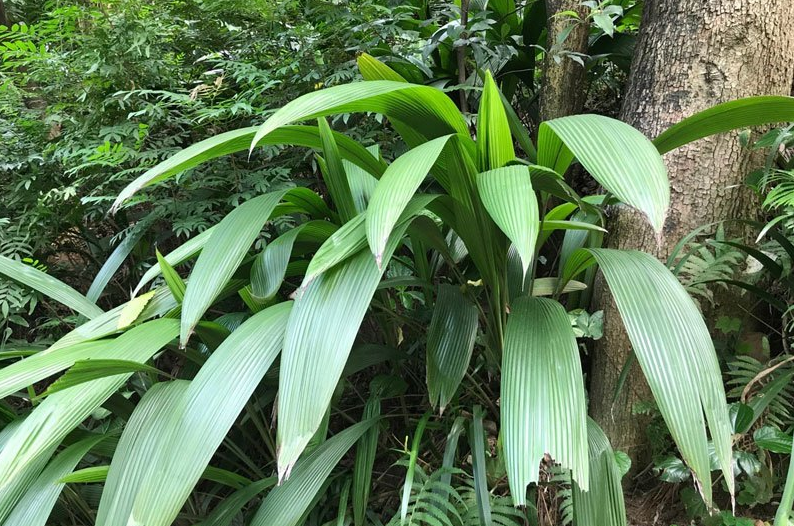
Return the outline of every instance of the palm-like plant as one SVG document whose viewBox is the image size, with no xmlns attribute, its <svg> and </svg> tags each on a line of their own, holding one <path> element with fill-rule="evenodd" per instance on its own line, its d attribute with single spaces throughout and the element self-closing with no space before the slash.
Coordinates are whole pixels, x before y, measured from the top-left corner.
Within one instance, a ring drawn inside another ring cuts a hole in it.
<svg viewBox="0 0 794 526">
<path fill-rule="evenodd" d="M 374 299 L 385 299 L 395 282 L 381 279 L 395 253 L 412 262 L 413 278 L 396 282 L 418 287 L 434 310 L 426 336 L 427 385 L 431 404 L 441 411 L 454 399 L 475 347 L 501 368 L 501 435 L 513 503 L 525 505 L 527 485 L 538 481 L 539 465 L 545 454 L 571 472 L 575 511 L 581 524 L 624 524 L 617 468 L 603 433 L 586 417 L 585 392 L 575 336 L 562 301 L 566 294 L 585 287 L 575 279 L 596 263 L 604 273 L 661 412 L 707 503 L 712 500 L 706 420 L 724 478 L 732 491 L 731 431 L 720 374 L 711 340 L 695 304 L 665 266 L 647 254 L 598 248 L 605 204 L 623 203 L 641 210 L 658 231 L 666 217 L 670 190 L 660 154 L 694 139 L 731 128 L 790 118 L 794 102 L 785 96 L 749 99 L 701 113 L 668 130 L 653 143 L 625 123 L 594 115 L 566 117 L 541 124 L 536 152 L 525 129 L 507 113 L 496 85 L 486 73 L 474 140 L 461 113 L 443 91 L 409 83 L 372 57 L 362 56 L 359 64 L 366 81 L 313 92 L 282 107 L 261 126 L 225 133 L 185 149 L 141 176 L 122 192 L 114 208 L 138 191 L 212 158 L 266 144 L 290 144 L 317 149 L 328 200 L 303 187 L 272 192 L 243 203 L 214 227 L 165 256 L 144 277 L 129 302 L 105 313 L 74 289 L 20 263 L 0 258 L 0 272 L 41 291 L 88 319 L 46 350 L 0 369 L 0 396 L 8 397 L 60 372 L 67 371 L 25 417 L 12 421 L 0 435 L 0 520 L 5 524 L 34 524 L 24 512 L 41 497 L 36 523 L 43 524 L 58 494 L 50 489 L 94 443 L 72 446 L 52 457 L 66 438 L 71 444 L 82 423 L 116 394 L 134 372 L 145 371 L 152 383 L 127 420 L 109 466 L 97 516 L 97 525 L 171 525 L 201 477 L 234 479 L 234 474 L 208 471 L 209 463 L 239 416 L 260 427 L 262 400 L 248 401 L 279 355 L 276 444 L 265 444 L 277 458 L 279 485 L 270 491 L 250 524 L 298 524 L 338 461 L 359 438 L 369 449 L 377 411 L 371 406 L 367 418 L 326 440 L 329 405 L 340 378 L 355 366 L 351 350 Z M 390 163 L 326 125 L 325 115 L 359 111 L 384 114 L 410 150 Z M 561 177 L 575 159 L 609 192 L 605 197 L 581 199 Z M 539 253 L 554 230 L 565 230 L 569 240 L 560 268 L 551 276 L 540 273 Z M 247 255 L 264 224 L 284 214 L 300 218 L 298 225 L 270 242 L 255 258 Z M 164 349 L 191 362 L 179 379 L 165 381 L 148 363 Z M 251 312 L 242 323 L 210 316 L 209 308 L 238 293 Z M 233 514 L 254 492 L 253 485 L 219 505 L 218 516 Z M 172 267 L 196 257 L 186 283 Z M 138 294 L 160 274 L 166 284 Z M 264 477 L 254 488 L 260 492 L 274 482 Z M 400 328 L 384 321 L 383 333 L 394 334 Z M 525 159 L 516 155 L 513 140 L 524 146 Z M 318 118 L 317 126 L 292 124 Z M 611 502 L 607 512 L 595 500 Z M 573 218 L 596 217 L 595 224 Z M 293 292 L 293 277 L 302 280 Z"/>
</svg>

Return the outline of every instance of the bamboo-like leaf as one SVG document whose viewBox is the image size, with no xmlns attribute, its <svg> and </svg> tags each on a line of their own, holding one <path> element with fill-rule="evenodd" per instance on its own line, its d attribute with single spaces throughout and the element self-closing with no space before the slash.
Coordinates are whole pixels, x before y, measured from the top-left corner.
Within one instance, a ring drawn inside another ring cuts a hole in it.
<svg viewBox="0 0 794 526">
<path fill-rule="evenodd" d="M 274 297 L 283 283 L 295 241 L 301 232 L 303 225 L 299 225 L 276 238 L 258 255 L 252 267 L 251 274 L 251 289 L 254 296 L 267 302 Z"/>
<path fill-rule="evenodd" d="M 121 191 L 111 208 L 111 212 L 117 211 L 122 204 L 142 188 L 155 184 L 212 159 L 233 153 L 247 151 L 259 127 L 249 127 L 223 133 L 199 142 L 179 152 L 145 172 Z M 256 145 L 271 145 L 286 144 L 306 147 L 318 150 L 322 147 L 317 126 L 285 126 L 280 129 L 271 131 L 267 136 L 256 141 Z M 372 173 L 380 175 L 385 167 L 355 141 L 341 134 L 334 132 L 334 136 L 342 156 Z"/>
<path fill-rule="evenodd" d="M 31 412 L 9 438 L 0 455 L 0 472 L 3 476 L 0 480 L 0 520 L 4 520 L 28 485 L 34 480 L 54 450 L 64 437 L 90 415 L 124 383 L 129 375 L 118 375 L 93 381 L 51 395 Z M 178 334 L 178 323 L 170 318 L 148 322 L 119 336 L 111 348 L 116 358 L 144 362 Z"/>
<path fill-rule="evenodd" d="M 254 482 L 245 487 L 238 490 L 218 504 L 208 516 L 197 526 L 229 526 L 245 504 L 266 489 L 274 485 L 277 481 L 277 477 L 269 477 L 255 482 Z"/>
<path fill-rule="evenodd" d="M 476 499 L 480 520 L 481 526 L 492 526 L 494 522 L 492 519 L 490 503 L 490 494 L 488 489 L 487 476 L 487 467 L 485 461 L 485 434 L 483 424 L 484 411 L 477 404 L 474 408 L 471 426 L 470 438 L 472 454 L 472 461 L 474 484 Z"/>
<path fill-rule="evenodd" d="M 722 103 L 695 114 L 673 125 L 652 141 L 660 153 L 665 153 L 686 144 L 707 136 L 747 127 L 776 123 L 790 122 L 794 121 L 794 97 L 782 96 L 758 96 L 744 98 Z"/>
<path fill-rule="evenodd" d="M 113 276 L 136 245 L 146 231 L 146 229 L 140 227 L 140 222 L 139 227 L 134 233 L 127 235 L 121 243 L 117 246 L 106 260 L 94 278 L 85 297 L 92 302 L 96 302 Z"/>
<path fill-rule="evenodd" d="M 208 307 L 214 302 L 245 256 L 265 223 L 270 217 L 275 207 L 288 190 L 284 189 L 265 194 L 250 200 L 237 207 L 218 224 L 213 234 L 207 241 L 191 273 L 182 305 L 180 344 L 185 346 L 190 335 Z"/>
<path fill-rule="evenodd" d="M 554 461 L 571 470 L 573 477 L 585 491 L 588 486 L 586 411 L 583 380 L 578 348 L 568 317 L 563 306 L 551 299 L 526 297 L 517 298 L 512 306 L 505 333 L 502 372 L 502 430 L 508 479 L 513 500 L 516 506 L 526 505 L 526 489 L 528 484 L 539 481 L 539 465 L 545 454 L 549 454 Z"/>
<path fill-rule="evenodd" d="M 364 250 L 313 279 L 298 297 L 287 327 L 280 369 L 278 409 L 279 419 L 278 434 L 278 470 L 280 479 L 284 480 L 318 428 L 328 407 L 334 390 L 340 378 L 362 321 L 383 272 L 377 265 L 369 252 Z M 386 248 L 384 266 L 399 243 L 409 223 L 396 228 Z M 311 391 L 311 398 L 305 395 Z"/>
<path fill-rule="evenodd" d="M 670 191 L 666 168 L 660 155 L 652 143 L 636 129 L 620 121 L 599 115 L 588 114 L 563 117 L 542 123 L 539 130 L 538 147 L 538 163 L 552 168 L 559 173 L 564 173 L 574 156 L 595 179 L 621 201 L 638 209 L 646 215 L 650 223 L 657 232 L 661 229 L 667 214 L 670 198 Z"/>
<path fill-rule="evenodd" d="M 477 118 L 477 141 L 478 165 L 481 171 L 500 168 L 504 166 L 515 158 L 510 128 L 500 92 L 494 81 L 490 71 L 486 71 L 482 95 Z"/>
<path fill-rule="evenodd" d="M 72 471 L 89 450 L 105 437 L 99 436 L 84 439 L 68 447 L 52 459 L 31 486 L 27 490 L 14 509 L 3 524 L 5 526 L 45 526 L 52 509 L 65 485 L 60 479 Z"/>
<path fill-rule="evenodd" d="M 83 315 L 90 319 L 104 313 L 97 305 L 65 283 L 31 266 L 4 256 L 0 255 L 0 274 L 31 288 Z"/>
<path fill-rule="evenodd" d="M 540 228 L 537 199 L 533 190 L 529 172 L 524 166 L 509 166 L 482 173 L 477 176 L 477 184 L 483 204 L 494 221 L 512 242 L 520 256 L 525 276 L 532 264 L 537 239 Z"/>
<path fill-rule="evenodd" d="M 333 136 L 332 131 L 327 122 L 324 118 L 318 119 L 319 132 L 322 144 L 322 149 L 324 156 L 324 164 L 323 177 L 332 200 L 341 217 L 343 222 L 347 222 L 357 214 L 346 173 L 342 162 L 342 158 Z"/>
<path fill-rule="evenodd" d="M 428 331 L 427 346 L 427 380 L 429 396 L 432 408 L 438 407 L 441 413 L 455 394 L 467 370 L 474 346 L 478 325 L 478 311 L 476 305 L 464 296 L 458 287 L 443 283 L 439 288 L 432 317 Z"/>
<path fill-rule="evenodd" d="M 176 301 L 181 304 L 183 300 L 186 289 L 185 283 L 176 271 L 162 255 L 157 249 L 156 251 L 156 255 L 161 274 L 162 274 L 165 282 Z"/>
<path fill-rule="evenodd" d="M 443 136 L 416 147 L 397 158 L 385 171 L 376 188 L 367 211 L 366 226 L 367 240 L 378 265 L 382 264 L 385 248 L 390 235 L 401 215 L 443 150 L 450 136 Z"/>
<path fill-rule="evenodd" d="M 167 526 L 171 524 L 248 399 L 267 371 L 281 349 L 283 333 L 292 305 L 286 301 L 255 314 L 228 336 L 212 354 L 191 382 L 176 381 L 147 395 L 133 414 L 125 430 L 113 459 L 96 521 L 106 526 L 139 524 Z"/>
<path fill-rule="evenodd" d="M 295 122 L 334 114 L 356 112 L 375 112 L 410 126 L 427 140 L 445 135 L 457 133 L 468 135 L 468 130 L 465 121 L 455 105 L 445 93 L 431 87 L 386 80 L 376 80 L 340 85 L 306 94 L 292 101 L 274 113 L 257 131 L 252 143 L 252 149 L 262 139 L 285 125 Z"/>
<path fill-rule="evenodd" d="M 706 429 L 703 417 L 705 411 L 718 460 L 729 489 L 733 493 L 731 425 L 719 366 L 711 337 L 693 300 L 672 273 L 652 255 L 636 251 L 621 251 L 609 249 L 585 249 L 594 257 L 605 277 L 617 305 L 637 358 L 644 372 L 656 401 L 684 460 L 695 473 L 705 501 L 711 503 L 711 479 Z M 576 264 L 576 252 L 567 264 Z"/>
<path fill-rule="evenodd" d="M 115 375 L 139 372 L 145 372 L 157 375 L 166 374 L 153 367 L 136 361 L 107 359 L 88 359 L 75 362 L 69 370 L 49 386 L 45 392 L 40 395 L 40 399 L 56 392 L 97 379 Z"/>
<path fill-rule="evenodd" d="M 376 424 L 359 439 L 356 449 L 353 478 L 353 513 L 355 526 L 363 526 L 369 499 L 374 463 L 376 458 L 377 448 L 380 431 Z M 380 393 L 373 392 L 365 404 L 364 411 L 362 416 L 364 420 L 380 417 L 381 410 Z"/>
<path fill-rule="evenodd" d="M 572 484 L 574 515 L 574 521 L 577 526 L 626 526 L 626 515 L 620 471 L 615 460 L 615 456 L 607 437 L 601 429 L 593 420 L 588 418 L 587 424 L 589 461 L 589 491 L 582 491 L 576 483 Z"/>
<path fill-rule="evenodd" d="M 303 459 L 298 462 L 291 477 L 285 482 L 270 492 L 251 522 L 251 526 L 296 526 L 312 502 L 332 470 L 342 457 L 377 420 L 371 419 L 353 425 L 324 442 Z"/>
</svg>

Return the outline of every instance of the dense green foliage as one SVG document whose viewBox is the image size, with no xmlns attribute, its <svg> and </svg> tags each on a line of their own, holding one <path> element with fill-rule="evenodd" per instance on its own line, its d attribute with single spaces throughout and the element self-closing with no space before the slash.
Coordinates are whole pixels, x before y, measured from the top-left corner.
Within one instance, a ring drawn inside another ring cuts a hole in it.
<svg viewBox="0 0 794 526">
<path fill-rule="evenodd" d="M 533 524 L 626 525 L 622 482 L 630 463 L 586 414 L 590 341 L 601 337 L 601 313 L 588 311 L 596 269 L 605 276 L 654 397 L 635 411 L 652 414 L 653 475 L 672 484 L 689 517 L 711 524 L 744 524 L 730 512 L 732 500 L 759 517 L 782 499 L 775 526 L 785 526 L 794 496 L 794 475 L 785 476 L 794 425 L 791 357 L 792 183 L 791 128 L 775 129 L 744 147 L 769 150 L 767 165 L 747 179 L 763 201 L 769 223 L 741 222 L 759 236 L 749 244 L 733 224 L 705 225 L 681 242 L 665 265 L 644 253 L 601 249 L 610 206 L 634 206 L 657 231 L 666 217 L 670 191 L 661 154 L 704 136 L 738 128 L 794 120 L 794 103 L 789 97 L 762 97 L 733 102 L 687 119 L 651 141 L 611 116 L 630 58 L 641 2 L 586 2 L 587 19 L 561 12 L 571 24 L 590 24 L 590 55 L 566 51 L 564 38 L 546 48 L 544 1 L 470 3 L 462 26 L 460 5 L 430 2 L 304 1 L 33 2 L 5 1 L 10 26 L 0 28 L 0 190 L 0 398 L 0 524 L 491 525 Z M 543 56 L 588 67 L 589 114 L 538 122 Z M 723 289 L 758 297 L 751 313 L 771 330 L 752 334 L 734 314 L 722 316 L 710 335 L 699 310 L 712 308 Z M 562 177 L 577 162 L 606 193 L 586 196 Z"/>
</svg>

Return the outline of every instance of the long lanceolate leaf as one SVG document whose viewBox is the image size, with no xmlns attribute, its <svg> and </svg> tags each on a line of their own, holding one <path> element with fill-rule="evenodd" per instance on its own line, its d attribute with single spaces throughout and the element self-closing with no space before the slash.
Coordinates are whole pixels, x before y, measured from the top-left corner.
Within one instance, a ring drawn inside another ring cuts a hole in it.
<svg viewBox="0 0 794 526">
<path fill-rule="evenodd" d="M 543 298 L 521 297 L 513 303 L 506 327 L 503 355 L 501 400 L 502 404 L 503 435 L 508 480 L 515 505 L 525 505 L 527 484 L 539 481 L 539 465 L 545 453 L 564 467 L 571 469 L 574 480 L 584 489 L 588 488 L 588 476 L 586 418 L 583 381 L 577 343 L 564 308 L 558 302 Z"/>
<path fill-rule="evenodd" d="M 427 381 L 431 405 L 443 411 L 456 392 L 467 369 L 473 349 L 478 326 L 478 312 L 476 306 L 464 296 L 456 286 L 445 284 L 440 286 L 428 332 L 427 353 Z"/>
<path fill-rule="evenodd" d="M 621 479 L 621 474 L 616 462 L 613 450 L 605 434 L 593 420 L 588 418 L 587 426 L 588 436 L 589 464 L 589 491 L 582 491 L 577 483 L 573 484 L 574 521 L 577 526 L 626 526 L 626 516 Z"/>
<path fill-rule="evenodd" d="M 383 272 L 368 251 L 364 250 L 313 279 L 297 298 L 286 332 L 280 370 L 278 409 L 279 418 L 278 433 L 278 470 L 280 479 L 287 477 L 298 458 L 320 426 L 348 358 L 357 333 Z M 386 248 L 383 263 L 387 262 L 408 226 L 407 222 L 395 229 Z M 309 398 L 305 393 L 313 393 Z"/>
<path fill-rule="evenodd" d="M 532 187 L 529 170 L 521 166 L 509 166 L 482 173 L 477 176 L 477 184 L 482 201 L 493 220 L 513 243 L 520 256 L 524 275 L 526 275 L 534 257 L 535 247 L 540 228 L 537 199 Z"/>
<path fill-rule="evenodd" d="M 275 207 L 288 190 L 284 189 L 260 196 L 243 203 L 226 216 L 217 226 L 202 251 L 190 276 L 182 306 L 180 341 L 181 345 L 185 345 L 195 326 L 209 307 L 217 297 L 244 258 L 265 223 L 270 217 Z"/>
<path fill-rule="evenodd" d="M 465 121 L 455 105 L 444 93 L 431 87 L 386 80 L 377 80 L 354 83 L 332 87 L 307 94 L 292 101 L 277 111 L 258 129 L 251 145 L 252 150 L 261 139 L 285 125 L 295 122 L 333 114 L 355 112 L 376 112 L 408 125 L 426 140 L 454 133 L 469 134 Z"/>
<path fill-rule="evenodd" d="M 0 255 L 0 274 L 19 282 L 43 294 L 85 316 L 90 319 L 100 315 L 104 312 L 94 303 L 65 283 L 31 266 L 4 256 Z"/>
<path fill-rule="evenodd" d="M 704 412 L 707 418 L 717 457 L 729 489 L 733 494 L 733 474 L 731 466 L 731 429 L 720 370 L 712 340 L 701 315 L 690 296 L 666 267 L 651 255 L 636 251 L 622 251 L 607 249 L 585 249 L 594 257 L 605 277 L 633 346 L 634 352 L 644 372 L 658 406 L 685 461 L 694 472 L 706 502 L 711 503 L 711 479 Z"/>
<path fill-rule="evenodd" d="M 111 211 L 115 211 L 128 199 L 141 189 L 165 180 L 172 176 L 218 157 L 247 150 L 259 127 L 249 127 L 220 134 L 197 143 L 181 151 L 150 169 L 124 188 L 113 204 Z M 285 144 L 321 149 L 322 145 L 317 126 L 284 126 L 257 141 L 257 145 L 268 145 Z M 372 174 L 380 175 L 385 167 L 380 161 L 369 154 L 365 148 L 353 140 L 336 132 L 332 132 L 342 157 L 360 166 Z"/>
<path fill-rule="evenodd" d="M 665 153 L 685 144 L 707 136 L 736 129 L 773 123 L 790 122 L 794 121 L 794 97 L 780 96 L 759 96 L 739 99 L 720 104 L 691 116 L 673 125 L 652 141 L 660 153 Z"/>
<path fill-rule="evenodd" d="M 64 437 L 88 417 L 123 384 L 130 375 L 126 374 L 100 379 L 53 394 L 44 400 L 16 429 L 0 453 L 0 471 L 3 475 L 0 479 L 0 521 L 5 519 L 26 487 L 33 481 L 54 450 Z M 143 362 L 178 335 L 178 323 L 170 318 L 150 322 L 127 332 L 116 340 L 128 348 L 123 358 Z"/>
<path fill-rule="evenodd" d="M 53 459 L 42 472 L 33 484 L 29 487 L 12 512 L 3 524 L 5 526 L 45 526 L 52 509 L 65 485 L 58 480 L 71 473 L 79 462 L 91 448 L 105 437 L 99 436 L 84 439 L 66 448 Z"/>
<path fill-rule="evenodd" d="M 386 244 L 393 229 L 405 208 L 437 160 L 450 136 L 442 136 L 410 150 L 398 158 L 388 167 L 376 187 L 368 208 L 366 222 L 367 240 L 378 265 L 381 265 Z"/>
<path fill-rule="evenodd" d="M 660 231 L 666 217 L 670 199 L 670 191 L 666 168 L 660 155 L 652 143 L 640 132 L 627 124 L 607 117 L 587 114 L 564 117 L 544 122 L 540 126 L 538 144 L 538 163 L 563 174 L 575 156 L 582 165 L 598 182 L 623 202 L 636 208 L 645 214 L 655 230 Z"/>
<path fill-rule="evenodd" d="M 303 459 L 298 462 L 290 479 L 271 491 L 252 520 L 250 526 L 295 526 L 309 507 L 330 473 L 342 457 L 352 446 L 377 420 L 371 419 L 353 425 L 324 442 Z"/>
<path fill-rule="evenodd" d="M 191 382 L 175 382 L 153 394 L 150 401 L 136 410 L 122 437 L 113 460 L 98 514 L 98 523 L 106 526 L 138 524 L 167 526 L 171 524 L 238 415 L 281 349 L 284 329 L 292 306 L 291 301 L 273 306 L 254 315 L 228 336 L 213 353 Z"/>
</svg>

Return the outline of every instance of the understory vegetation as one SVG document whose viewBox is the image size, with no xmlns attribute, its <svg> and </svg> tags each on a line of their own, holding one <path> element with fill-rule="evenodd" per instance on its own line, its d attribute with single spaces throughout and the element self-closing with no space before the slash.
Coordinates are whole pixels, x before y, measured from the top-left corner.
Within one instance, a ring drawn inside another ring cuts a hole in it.
<svg viewBox="0 0 794 526">
<path fill-rule="evenodd" d="M 650 137 L 618 119 L 644 3 L 626 0 L 575 2 L 575 8 L 548 13 L 548 2 L 335 0 L 107 2 L 4 0 L 0 34 L 0 525 L 228 526 L 455 526 L 684 524 L 789 526 L 794 499 L 794 463 L 790 463 L 794 425 L 793 289 L 794 232 L 794 97 L 761 94 L 710 106 Z M 615 210 L 631 210 L 660 237 L 676 207 L 664 156 L 712 135 L 735 141 L 757 161 L 741 180 L 757 201 L 754 214 L 701 225 L 663 255 L 620 249 L 608 242 Z M 648 424 L 641 453 L 615 448 L 607 426 L 587 414 L 600 379 L 590 368 L 604 334 L 604 312 L 594 307 L 597 294 L 614 301 L 632 349 L 608 401 L 617 404 L 631 375 L 647 379 L 647 394 L 631 410 Z M 544 120 L 541 96 L 550 68 L 570 63 L 586 71 L 583 112 Z M 586 50 L 570 49 L 569 34 L 584 26 L 588 34 Z M 551 20 L 565 20 L 565 30 L 550 39 Z"/>
</svg>

